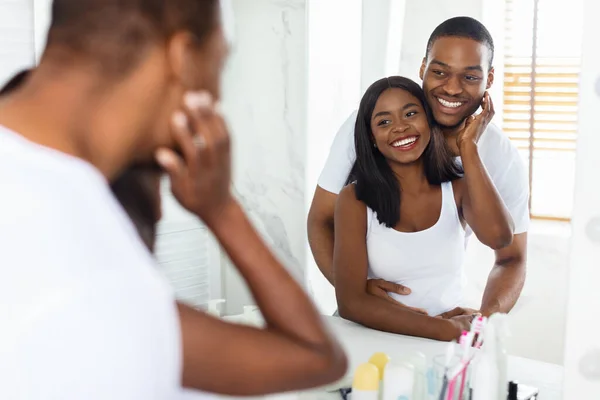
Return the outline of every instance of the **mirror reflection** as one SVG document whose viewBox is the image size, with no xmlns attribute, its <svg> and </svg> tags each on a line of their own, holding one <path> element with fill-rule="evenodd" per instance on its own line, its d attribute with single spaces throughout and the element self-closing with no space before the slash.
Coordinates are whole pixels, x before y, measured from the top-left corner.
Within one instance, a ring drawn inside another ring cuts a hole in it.
<svg viewBox="0 0 600 400">
<path fill-rule="evenodd" d="M 90 174 L 83 193 L 110 186 L 96 197 L 99 220 L 118 222 L 98 228 L 100 237 L 85 241 L 93 230 L 71 224 L 67 179 L 43 180 L 38 164 L 29 166 L 49 197 L 65 192 L 57 206 L 87 253 L 115 265 L 132 260 L 149 266 L 144 279 L 160 279 L 162 297 L 131 289 L 145 280 L 124 276 L 120 296 L 155 305 L 177 304 L 161 315 L 169 332 L 153 329 L 156 341 L 170 337 L 163 364 L 176 365 L 175 354 L 181 354 L 182 371 L 169 370 L 179 383 L 168 389 L 197 399 L 209 392 L 230 397 L 288 392 L 313 399 L 354 396 L 387 399 L 473 398 L 477 399 L 563 399 L 568 260 L 574 203 L 582 71 L 584 0 L 573 0 L 566 5 L 549 0 L 463 0 L 450 2 L 406 0 L 244 0 L 195 2 L 180 0 L 161 11 L 115 1 L 109 8 L 94 0 L 82 0 L 95 12 L 85 13 L 70 0 L 38 0 L 0 6 L 17 24 L 0 19 L 0 27 L 9 33 L 0 38 L 0 137 L 5 145 L 3 174 L 7 189 L 5 221 L 32 196 L 9 166 L 15 154 L 37 154 L 39 145 L 51 148 L 58 163 L 66 156 L 85 160 L 103 178 L 96 188 Z M 69 279 L 70 264 L 95 265 L 74 256 L 60 257 L 48 249 L 63 249 L 61 236 L 39 231 L 33 239 L 51 237 L 58 242 L 35 253 L 49 266 L 66 273 L 53 281 L 59 294 L 88 283 Z M 47 290 L 47 284 L 28 282 L 17 268 L 1 279 L 10 309 L 28 311 L 21 299 L 26 291 Z M 9 244 L 6 256 L 17 264 L 41 265 L 15 251 L 25 245 L 8 222 L 0 232 Z M 26 337 L 14 343 L 15 378 L 28 362 L 18 350 L 42 342 Z M 98 315 L 115 315 L 133 308 L 94 304 Z M 112 366 L 110 354 L 122 354 L 122 347 L 114 346 L 97 368 Z M 107 21 L 124 15 L 138 24 L 109 25 Z M 147 393 L 140 382 L 130 393 Z M 109 297 L 100 284 L 92 293 Z M 19 328 L 13 313 L 2 316 Z M 58 333 L 66 327 L 49 318 Z M 70 16 L 79 16 L 84 23 L 69 23 Z M 132 357 L 130 374 L 141 359 Z M 218 363 L 217 352 L 229 351 Z M 130 344 L 140 351 L 145 342 Z M 108 391 L 103 398 L 120 398 Z M 45 211 L 32 207 L 32 216 Z"/>
</svg>

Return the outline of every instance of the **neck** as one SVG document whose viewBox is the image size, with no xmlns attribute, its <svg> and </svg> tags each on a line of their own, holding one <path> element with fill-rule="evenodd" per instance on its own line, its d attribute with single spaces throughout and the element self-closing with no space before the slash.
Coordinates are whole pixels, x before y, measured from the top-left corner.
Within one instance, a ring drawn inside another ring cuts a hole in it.
<svg viewBox="0 0 600 400">
<path fill-rule="evenodd" d="M 460 131 L 464 129 L 466 121 L 464 121 L 456 127 L 446 128 L 442 128 L 442 131 L 446 140 L 448 146 L 454 156 L 458 156 L 460 153 L 457 143 L 457 138 Z"/>
<path fill-rule="evenodd" d="M 390 164 L 391 168 L 399 183 L 402 191 L 405 194 L 416 194 L 421 192 L 425 188 L 429 187 L 429 183 L 425 175 L 422 158 L 420 158 L 412 164 Z"/>
<path fill-rule="evenodd" d="M 42 63 L 31 75 L 24 86 L 0 104 L 0 124 L 17 132 L 29 140 L 36 143 L 85 160 L 97 168 L 108 180 L 112 180 L 131 162 L 136 150 L 136 138 L 142 137 L 140 133 L 142 120 L 140 99 L 135 99 L 136 93 L 128 83 L 101 82 L 98 73 L 81 68 L 66 68 L 62 66 Z"/>
</svg>

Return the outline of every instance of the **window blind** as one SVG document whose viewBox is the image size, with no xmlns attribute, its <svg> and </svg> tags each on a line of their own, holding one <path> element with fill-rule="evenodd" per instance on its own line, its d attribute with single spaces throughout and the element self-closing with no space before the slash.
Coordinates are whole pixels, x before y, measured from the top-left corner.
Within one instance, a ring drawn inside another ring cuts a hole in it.
<svg viewBox="0 0 600 400">
<path fill-rule="evenodd" d="M 159 266 L 174 288 L 176 297 L 180 300 L 192 306 L 199 308 L 204 308 L 208 301 L 221 296 L 221 279 L 220 248 L 206 227 L 200 222 L 198 218 L 188 213 L 180 206 L 171 193 L 169 186 L 168 179 L 164 179 L 161 187 L 163 216 L 158 227 L 156 247 L 156 256 Z"/>
<path fill-rule="evenodd" d="M 506 0 L 503 119 L 503 129 L 520 151 L 528 167 L 530 183 L 530 210 L 533 217 L 556 219 L 569 219 L 572 211 L 572 193 L 574 185 L 575 147 L 577 135 L 578 89 L 582 38 L 582 0 L 572 0 L 566 8 L 564 3 L 551 0 Z"/>
</svg>

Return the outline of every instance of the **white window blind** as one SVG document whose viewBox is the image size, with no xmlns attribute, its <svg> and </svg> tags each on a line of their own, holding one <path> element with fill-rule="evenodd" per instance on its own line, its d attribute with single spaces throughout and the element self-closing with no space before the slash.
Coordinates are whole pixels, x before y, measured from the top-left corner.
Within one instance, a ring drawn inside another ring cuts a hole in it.
<svg viewBox="0 0 600 400">
<path fill-rule="evenodd" d="M 220 248 L 206 227 L 195 217 L 185 211 L 176 201 L 170 191 L 168 180 L 165 179 L 161 188 L 163 216 L 159 224 L 156 247 L 156 255 L 160 268 L 173 285 L 177 298 L 195 307 L 204 307 L 210 299 L 221 298 L 221 285 Z"/>
<path fill-rule="evenodd" d="M 22 69 L 31 67 L 34 63 L 34 33 L 33 10 L 33 0 L 0 0 L 0 85 L 2 85 L 16 73 Z"/>
<path fill-rule="evenodd" d="M 569 219 L 572 212 L 572 202 L 574 186 L 575 146 L 577 134 L 578 89 L 582 36 L 582 0 L 572 0 L 567 3 L 550 0 L 506 0 L 503 129 L 519 149 L 528 166 L 531 192 L 530 211 L 533 217 L 553 219 Z"/>
</svg>

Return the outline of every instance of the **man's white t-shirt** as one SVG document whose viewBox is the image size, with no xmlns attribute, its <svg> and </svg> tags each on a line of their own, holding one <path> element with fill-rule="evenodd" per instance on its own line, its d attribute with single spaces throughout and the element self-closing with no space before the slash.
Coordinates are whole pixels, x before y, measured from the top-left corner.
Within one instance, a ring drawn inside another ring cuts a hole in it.
<svg viewBox="0 0 600 400">
<path fill-rule="evenodd" d="M 480 157 L 498 192 L 512 216 L 515 226 L 515 234 L 527 232 L 529 225 L 529 210 L 528 206 L 529 194 L 527 171 L 517 149 L 496 125 L 490 123 L 480 139 L 478 146 Z M 318 181 L 318 185 L 323 189 L 332 193 L 338 194 L 344 186 L 355 161 L 356 157 L 354 141 L 354 129 L 358 111 L 354 111 L 340 128 L 335 137 L 327 160 Z M 467 235 L 472 234 L 471 230 L 467 228 Z"/>
<path fill-rule="evenodd" d="M 181 395 L 181 349 L 179 324 L 174 295 L 168 283 L 158 272 L 151 256 L 142 243 L 127 215 L 112 195 L 102 175 L 88 163 L 30 142 L 13 132 L 0 128 L 0 399 L 21 400 L 51 399 L 56 400 L 171 400 Z"/>
</svg>

